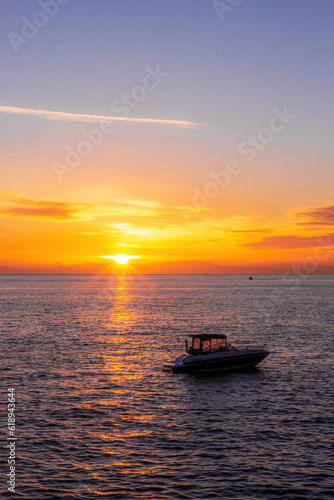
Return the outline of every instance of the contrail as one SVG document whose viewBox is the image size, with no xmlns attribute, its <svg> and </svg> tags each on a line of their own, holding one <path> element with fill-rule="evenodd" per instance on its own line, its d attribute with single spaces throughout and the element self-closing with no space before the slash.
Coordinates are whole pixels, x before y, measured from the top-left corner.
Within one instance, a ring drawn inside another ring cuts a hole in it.
<svg viewBox="0 0 334 500">
<path fill-rule="evenodd" d="M 123 117 L 99 115 L 78 114 L 65 112 L 23 108 L 8 106 L 0 106 L 0 112 L 11 114 L 21 114 L 41 117 L 49 120 L 56 121 L 85 122 L 83 123 L 101 123 L 99 122 L 110 123 L 123 122 L 131 124 L 131 123 L 154 124 L 171 126 L 183 128 L 197 128 L 200 124 L 193 122 L 177 120 L 158 119 L 148 118 L 139 118 Z"/>
</svg>

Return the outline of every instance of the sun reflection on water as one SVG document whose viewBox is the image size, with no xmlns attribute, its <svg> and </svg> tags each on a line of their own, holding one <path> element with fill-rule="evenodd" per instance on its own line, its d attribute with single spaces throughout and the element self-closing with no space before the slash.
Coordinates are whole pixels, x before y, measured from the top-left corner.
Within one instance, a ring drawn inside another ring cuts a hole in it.
<svg viewBox="0 0 334 500">
<path fill-rule="evenodd" d="M 116 330 L 118 333 L 128 331 L 134 323 L 130 316 L 129 311 L 129 306 L 130 298 L 127 281 L 128 277 L 124 274 L 118 274 L 116 277 L 116 283 L 112 280 L 110 287 L 111 287 L 110 304 L 110 312 L 108 326 L 111 330 Z"/>
</svg>

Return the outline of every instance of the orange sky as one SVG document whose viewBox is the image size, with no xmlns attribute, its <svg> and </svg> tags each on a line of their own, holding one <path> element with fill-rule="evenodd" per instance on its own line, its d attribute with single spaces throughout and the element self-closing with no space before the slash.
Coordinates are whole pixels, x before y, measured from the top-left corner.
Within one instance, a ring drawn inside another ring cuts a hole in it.
<svg viewBox="0 0 334 500">
<path fill-rule="evenodd" d="M 132 260 L 128 265 L 132 272 L 243 272 L 276 271 L 292 264 L 314 259 L 313 268 L 319 272 L 322 266 L 334 263 L 329 249 L 333 247 L 333 234 L 330 226 L 334 211 L 334 205 L 321 207 L 293 209 L 281 219 L 271 220 L 262 215 L 254 216 L 241 215 L 231 216 L 218 215 L 225 210 L 221 208 L 178 207 L 165 202 L 118 199 L 110 203 L 91 203 L 63 202 L 22 197 L 17 192 L 7 193 L 2 192 L 0 209 L 2 216 L 1 252 L 2 256 L 1 271 L 54 272 L 112 272 L 120 268 L 102 257 L 122 253 L 138 256 L 136 261 Z M 210 264 L 222 265 L 221 269 Z M 191 266 L 184 261 L 192 262 Z"/>
<path fill-rule="evenodd" d="M 137 257 L 126 265 L 127 272 L 334 272 L 333 241 L 334 204 L 332 191 L 334 172 L 332 165 L 332 59 L 333 33 L 330 16 L 320 9 L 300 10 L 294 1 L 284 6 L 264 6 L 260 13 L 245 1 L 223 26 L 211 4 L 192 3 L 192 21 L 188 23 L 187 2 L 179 8 L 155 6 L 150 16 L 129 12 L 121 1 L 110 19 L 107 2 L 95 11 L 71 3 L 32 39 L 15 47 L 7 36 L 3 50 L 2 101 L 0 105 L 0 169 L 0 272 L 119 272 L 121 266 L 103 256 L 123 253 Z M 14 33 L 22 16 L 33 17 L 35 7 L 26 3 L 21 13 L 7 9 L 6 18 Z M 128 28 L 126 40 L 120 19 Z M 72 19 L 77 27 L 73 33 Z"/>
</svg>

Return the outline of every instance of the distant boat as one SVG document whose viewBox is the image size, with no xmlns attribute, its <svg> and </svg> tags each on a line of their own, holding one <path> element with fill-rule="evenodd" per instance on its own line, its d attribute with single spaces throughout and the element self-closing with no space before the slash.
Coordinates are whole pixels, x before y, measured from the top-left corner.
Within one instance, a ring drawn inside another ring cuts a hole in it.
<svg viewBox="0 0 334 500">
<path fill-rule="evenodd" d="M 249 280 L 253 280 L 253 277 L 251 276 L 250 275 Z"/>
<path fill-rule="evenodd" d="M 192 345 L 188 349 L 188 344 L 186 339 L 186 353 L 180 356 L 172 363 L 165 364 L 163 370 L 178 373 L 220 372 L 225 371 L 238 370 L 256 366 L 259 363 L 270 353 L 266 350 L 261 348 L 253 347 L 241 348 L 239 349 L 228 344 L 224 334 L 199 334 L 195 335 L 191 335 L 192 341 Z"/>
</svg>

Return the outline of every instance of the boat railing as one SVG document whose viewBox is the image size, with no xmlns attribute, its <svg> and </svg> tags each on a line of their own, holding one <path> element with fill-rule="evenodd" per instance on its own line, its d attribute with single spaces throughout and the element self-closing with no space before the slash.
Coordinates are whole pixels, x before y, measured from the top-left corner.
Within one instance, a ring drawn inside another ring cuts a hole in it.
<svg viewBox="0 0 334 500">
<path fill-rule="evenodd" d="M 254 350 L 267 350 L 267 348 L 265 346 L 261 345 L 243 344 L 242 347 L 238 347 L 237 349 L 239 350 L 243 349 Z"/>
</svg>

